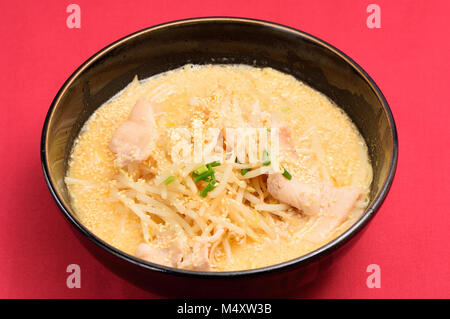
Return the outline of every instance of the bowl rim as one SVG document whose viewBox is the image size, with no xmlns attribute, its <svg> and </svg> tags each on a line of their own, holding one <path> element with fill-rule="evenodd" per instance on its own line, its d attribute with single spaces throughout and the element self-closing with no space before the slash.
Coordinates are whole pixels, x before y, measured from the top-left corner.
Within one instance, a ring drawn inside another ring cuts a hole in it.
<svg viewBox="0 0 450 319">
<path fill-rule="evenodd" d="M 210 16 L 176 20 L 159 24 L 134 32 L 119 39 L 106 46 L 94 54 L 76 69 L 64 83 L 53 100 L 45 118 L 40 142 L 41 163 L 45 180 L 51 194 L 57 205 L 65 217 L 76 229 L 102 249 L 125 261 L 146 269 L 178 276 L 200 278 L 218 278 L 245 277 L 281 271 L 308 265 L 333 252 L 349 241 L 367 225 L 380 208 L 388 193 L 393 181 L 398 161 L 398 137 L 394 118 L 386 99 L 372 78 L 352 59 L 340 50 L 320 39 L 303 31 L 277 23 L 258 19 L 224 16 Z M 164 28 L 168 28 L 183 24 L 207 23 L 210 22 L 221 22 L 253 24 L 271 28 L 283 32 L 290 33 L 313 42 L 323 47 L 337 55 L 356 70 L 369 85 L 377 96 L 380 103 L 388 120 L 393 141 L 392 155 L 387 176 L 372 203 L 366 209 L 362 216 L 348 229 L 333 240 L 306 254 L 284 262 L 268 266 L 253 269 L 234 271 L 213 272 L 197 271 L 174 268 L 148 262 L 126 253 L 114 247 L 95 235 L 75 217 L 70 208 L 59 194 L 49 170 L 47 151 L 48 145 L 47 141 L 49 125 L 62 96 L 70 85 L 81 73 L 98 59 L 115 48 L 126 42 L 143 34 Z"/>
</svg>

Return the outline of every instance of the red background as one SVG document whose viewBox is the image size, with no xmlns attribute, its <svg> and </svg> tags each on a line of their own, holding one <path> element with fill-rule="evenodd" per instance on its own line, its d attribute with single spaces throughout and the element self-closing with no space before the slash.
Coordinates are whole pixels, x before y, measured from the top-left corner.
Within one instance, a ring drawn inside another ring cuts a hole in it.
<svg viewBox="0 0 450 319">
<path fill-rule="evenodd" d="M 344 1 L 270 1 L 264 0 L 242 1 L 98 1 L 74 0 L 70 1 L 1 1 L 0 97 L 2 112 L 0 120 L 0 156 L 0 298 L 76 298 L 158 297 L 135 287 L 113 274 L 91 256 L 78 242 L 50 196 L 41 173 L 39 150 L 40 135 L 45 115 L 53 98 L 66 79 L 82 62 L 109 43 L 137 30 L 160 23 L 182 18 L 217 15 L 238 16 L 270 20 L 300 29 L 317 36 L 334 45 L 356 60 L 375 80 L 390 103 L 398 128 L 400 145 L 399 164 L 393 187 L 381 210 L 352 250 L 339 260 L 331 271 L 311 284 L 300 289 L 291 297 L 312 298 L 377 298 L 450 297 L 449 198 L 450 182 L 449 175 L 450 143 L 448 83 L 450 46 L 448 40 L 449 29 L 450 1 L 384 1 L 380 0 Z M 366 8 L 371 2 L 381 6 L 382 29 L 369 29 L 366 25 Z M 69 29 L 66 25 L 66 8 L 71 2 L 81 6 L 81 29 Z M 73 263 L 81 266 L 81 289 L 66 288 L 66 266 Z M 373 263 L 381 266 L 381 289 L 369 289 L 366 285 L 366 267 Z"/>
</svg>

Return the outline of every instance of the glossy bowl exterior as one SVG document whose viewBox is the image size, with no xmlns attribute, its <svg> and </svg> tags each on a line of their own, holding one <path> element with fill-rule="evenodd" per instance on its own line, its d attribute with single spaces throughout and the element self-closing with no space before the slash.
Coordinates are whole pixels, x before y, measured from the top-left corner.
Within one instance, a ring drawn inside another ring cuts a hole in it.
<svg viewBox="0 0 450 319">
<path fill-rule="evenodd" d="M 239 18 L 215 17 L 177 21 L 145 29 L 119 40 L 97 53 L 76 70 L 59 91 L 52 104 L 46 118 L 42 134 L 41 149 L 42 166 L 47 184 L 57 204 L 81 240 L 94 256 L 109 266 L 112 270 L 136 284 L 163 295 L 191 297 L 196 296 L 274 296 L 283 294 L 315 278 L 320 271 L 329 265 L 330 257 L 359 232 L 376 213 L 388 192 L 396 169 L 398 146 L 395 124 L 387 102 L 373 80 L 352 60 L 334 47 L 312 36 L 297 30 L 269 22 Z M 263 268 L 232 272 L 198 272 L 176 269 L 146 262 L 118 250 L 97 237 L 81 224 L 71 207 L 69 195 L 63 179 L 67 168 L 67 163 L 73 143 L 84 123 L 95 110 L 129 83 L 136 74 L 141 79 L 188 64 L 244 64 L 260 67 L 268 66 L 292 75 L 328 96 L 346 112 L 356 125 L 367 142 L 374 172 L 370 195 L 370 204 L 359 221 L 335 240 L 308 254 L 287 262 Z"/>
</svg>

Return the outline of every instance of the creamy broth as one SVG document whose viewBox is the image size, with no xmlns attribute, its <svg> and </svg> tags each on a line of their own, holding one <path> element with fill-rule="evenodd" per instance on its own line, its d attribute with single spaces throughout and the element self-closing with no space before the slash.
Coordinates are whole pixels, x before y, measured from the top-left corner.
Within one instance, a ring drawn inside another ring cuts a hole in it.
<svg viewBox="0 0 450 319">
<path fill-rule="evenodd" d="M 275 264 L 301 256 L 327 243 L 351 226 L 361 215 L 367 203 L 369 189 L 372 179 L 372 169 L 365 142 L 347 115 L 327 97 L 291 76 L 269 68 L 257 68 L 240 65 L 216 65 L 198 66 L 189 65 L 142 81 L 134 80 L 122 91 L 99 108 L 85 124 L 73 147 L 66 180 L 71 195 L 72 205 L 81 221 L 87 228 L 100 238 L 128 254 L 135 255 L 139 245 L 145 242 L 154 240 L 151 225 L 162 223 L 161 218 L 153 216 L 149 228 L 143 226 L 141 217 L 126 205 L 111 198 L 111 185 L 128 195 L 133 193 L 117 186 L 117 175 L 124 171 L 133 178 L 130 166 L 117 167 L 117 154 L 111 150 L 110 143 L 118 127 L 129 117 L 131 111 L 141 97 L 150 97 L 158 108 L 154 113 L 156 128 L 164 132 L 169 128 L 191 127 L 200 122 L 205 127 L 237 127 L 257 121 L 257 126 L 270 127 L 275 118 L 289 130 L 296 156 L 281 159 L 283 167 L 303 186 L 319 182 L 334 189 L 347 188 L 357 188 L 362 193 L 343 219 L 331 231 L 320 234 L 320 240 L 305 239 L 322 217 L 321 214 L 306 214 L 295 207 L 285 210 L 281 217 L 257 209 L 239 195 L 243 194 L 238 185 L 228 185 L 218 205 L 209 197 L 202 198 L 196 194 L 181 196 L 177 203 L 185 207 L 191 207 L 194 214 L 214 214 L 225 206 L 227 196 L 241 199 L 241 203 L 275 232 L 273 236 L 255 228 L 256 239 L 246 236 L 236 237 L 227 227 L 220 243 L 208 245 L 207 250 L 211 261 L 208 270 L 215 271 L 245 270 Z M 152 150 L 151 159 L 143 161 L 149 171 L 136 177 L 150 184 L 174 165 L 168 154 L 174 143 L 173 136 L 167 131 L 158 138 Z M 267 194 L 266 185 L 262 185 L 263 196 L 259 194 L 250 180 L 241 180 L 248 184 L 244 189 L 256 198 L 265 197 L 269 205 L 284 203 Z M 155 199 L 180 214 L 173 201 L 155 194 Z M 200 212 L 201 203 L 208 200 L 215 210 Z M 214 168 L 218 177 L 226 175 L 226 164 Z M 166 187 L 170 190 L 177 182 L 178 175 L 174 174 L 175 181 Z M 260 176 L 258 183 L 266 183 L 266 176 Z M 180 182 L 180 188 L 189 189 L 190 182 L 186 185 Z M 223 226 L 211 230 L 211 237 Z M 196 223 L 183 215 L 188 220 L 189 226 Z M 236 175 L 239 179 L 245 176 L 236 171 Z M 191 226 L 198 234 L 197 226 Z M 205 185 L 199 183 L 198 190 Z"/>
</svg>

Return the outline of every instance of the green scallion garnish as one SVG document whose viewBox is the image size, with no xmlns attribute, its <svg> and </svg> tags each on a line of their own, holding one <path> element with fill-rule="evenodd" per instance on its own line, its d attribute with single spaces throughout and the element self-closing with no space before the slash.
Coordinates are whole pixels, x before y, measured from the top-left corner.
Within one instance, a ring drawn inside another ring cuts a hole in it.
<svg viewBox="0 0 450 319">
<path fill-rule="evenodd" d="M 169 184 L 175 180 L 175 177 L 174 176 L 170 176 L 166 178 L 163 182 L 164 185 L 168 185 Z"/>
<path fill-rule="evenodd" d="M 196 174 L 195 171 L 192 175 L 194 180 L 194 182 L 198 182 L 204 180 L 205 180 L 209 177 L 214 175 L 214 171 L 211 169 L 210 169 L 205 172 L 201 174 Z"/>
<path fill-rule="evenodd" d="M 215 162 L 212 162 L 206 165 L 210 165 L 210 167 L 214 167 L 219 166 L 222 164 L 218 161 L 213 161 Z"/>
<path fill-rule="evenodd" d="M 206 197 L 208 193 L 214 189 L 215 187 L 216 182 L 215 180 L 211 180 L 200 192 L 199 195 L 203 197 Z"/>
<path fill-rule="evenodd" d="M 283 168 L 284 170 L 282 174 L 283 176 L 289 180 L 293 179 L 292 178 L 292 175 L 285 169 Z"/>
<path fill-rule="evenodd" d="M 195 174 L 200 175 L 206 172 L 207 170 L 208 172 L 208 169 L 206 165 L 203 165 L 199 167 L 194 171 Z"/>
<path fill-rule="evenodd" d="M 247 172 L 251 170 L 250 168 L 244 168 L 246 169 L 241 169 L 241 175 L 243 175 L 244 176 Z"/>
<path fill-rule="evenodd" d="M 263 152 L 263 158 L 262 162 L 264 166 L 266 166 L 270 165 L 271 161 L 269 155 L 269 154 L 265 149 Z"/>
</svg>

